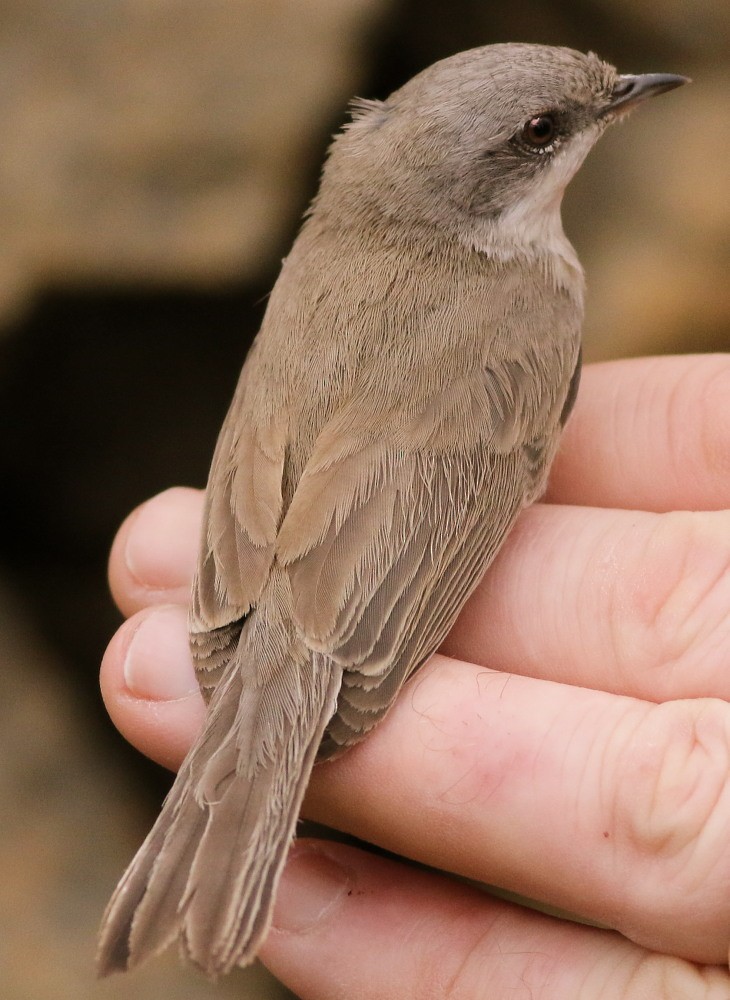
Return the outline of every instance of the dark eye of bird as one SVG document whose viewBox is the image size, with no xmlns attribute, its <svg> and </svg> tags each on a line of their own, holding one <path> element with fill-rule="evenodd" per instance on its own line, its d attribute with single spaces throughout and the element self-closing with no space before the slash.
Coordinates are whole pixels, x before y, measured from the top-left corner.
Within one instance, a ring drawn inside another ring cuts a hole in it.
<svg viewBox="0 0 730 1000">
<path fill-rule="evenodd" d="M 555 120 L 550 114 L 536 115 L 525 123 L 520 134 L 520 138 L 525 145 L 536 151 L 542 150 L 551 144 L 557 136 L 557 128 Z"/>
</svg>

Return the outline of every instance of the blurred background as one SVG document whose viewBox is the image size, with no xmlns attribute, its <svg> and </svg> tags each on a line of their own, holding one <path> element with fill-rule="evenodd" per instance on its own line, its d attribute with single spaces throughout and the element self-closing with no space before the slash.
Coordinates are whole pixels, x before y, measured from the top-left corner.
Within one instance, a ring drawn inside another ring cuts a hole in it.
<svg viewBox="0 0 730 1000">
<path fill-rule="evenodd" d="M 494 0 L 183 0 L 0 0 L 0 465 L 4 474 L 0 577 L 0 982 L 4 1000 L 139 998 L 286 997 L 261 969 L 247 970 L 214 987 L 171 955 L 133 975 L 97 984 L 91 971 L 96 927 L 110 891 L 156 813 L 170 778 L 127 748 L 105 719 L 97 686 L 98 660 L 119 619 L 106 590 L 105 562 L 115 527 L 136 503 L 173 484 L 203 485 L 216 433 L 278 267 L 316 185 L 324 150 L 352 95 L 383 97 L 434 59 L 489 41 L 525 40 L 592 49 L 627 72 L 664 71 L 690 74 L 694 84 L 644 109 L 605 137 L 569 190 L 563 217 L 590 279 L 585 352 L 590 360 L 647 353 L 730 349 L 730 200 L 729 193 L 730 5 L 724 0 Z"/>
</svg>

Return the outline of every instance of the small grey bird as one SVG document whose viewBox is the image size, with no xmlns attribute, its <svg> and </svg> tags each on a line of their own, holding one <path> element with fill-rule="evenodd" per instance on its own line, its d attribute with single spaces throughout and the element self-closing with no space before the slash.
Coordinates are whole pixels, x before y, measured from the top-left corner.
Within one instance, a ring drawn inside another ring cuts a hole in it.
<svg viewBox="0 0 730 1000">
<path fill-rule="evenodd" d="M 362 739 L 386 713 L 407 678 L 438 648 L 522 509 L 539 496 L 578 387 L 583 293 L 582 269 L 561 227 L 560 206 L 564 189 L 606 126 L 643 99 L 681 85 L 685 77 L 660 74 L 622 76 L 593 54 L 527 44 L 504 44 L 463 52 L 429 67 L 384 101 L 356 101 L 352 121 L 333 142 L 317 195 L 271 295 L 264 322 L 246 362 L 213 458 L 190 621 L 192 651 L 208 710 L 204 728 L 183 764 L 159 818 L 122 879 L 103 917 L 99 972 L 127 969 L 179 939 L 182 953 L 214 977 L 253 959 L 269 925 L 274 894 L 313 765 Z"/>
</svg>

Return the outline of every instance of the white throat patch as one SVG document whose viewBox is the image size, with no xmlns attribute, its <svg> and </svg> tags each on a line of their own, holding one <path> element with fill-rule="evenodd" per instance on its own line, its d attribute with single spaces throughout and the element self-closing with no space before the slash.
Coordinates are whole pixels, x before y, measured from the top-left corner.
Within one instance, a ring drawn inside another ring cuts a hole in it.
<svg viewBox="0 0 730 1000">
<path fill-rule="evenodd" d="M 472 232 L 464 237 L 473 249 L 503 261 L 518 257 L 541 258 L 553 273 L 557 285 L 575 281 L 576 272 L 582 276 L 582 269 L 572 245 L 564 233 L 560 211 L 563 193 L 597 139 L 597 129 L 590 128 L 568 141 L 563 149 L 557 151 L 549 166 L 543 171 L 524 197 L 503 212 L 495 219 L 477 221 Z"/>
</svg>

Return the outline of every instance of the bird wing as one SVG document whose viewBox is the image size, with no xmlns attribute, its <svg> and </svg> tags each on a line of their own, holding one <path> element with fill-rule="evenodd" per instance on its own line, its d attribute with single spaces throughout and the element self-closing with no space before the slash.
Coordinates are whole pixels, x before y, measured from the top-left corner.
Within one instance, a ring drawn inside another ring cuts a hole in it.
<svg viewBox="0 0 730 1000">
<path fill-rule="evenodd" d="M 344 671 L 337 713 L 329 725 L 325 754 L 356 741 L 378 721 L 407 677 L 439 646 L 523 505 L 540 492 L 569 382 L 540 394 L 529 365 L 509 362 L 462 378 L 429 401 L 428 410 L 403 419 L 391 413 L 375 422 L 362 421 L 362 405 L 355 399 L 323 429 L 282 524 L 276 544 L 276 559 L 289 569 L 295 622 L 309 648 L 334 660 Z"/>
<path fill-rule="evenodd" d="M 286 446 L 286 430 L 279 422 L 255 420 L 245 409 L 247 372 L 245 367 L 219 437 L 210 470 L 197 571 L 194 579 L 190 617 L 190 639 L 200 686 L 207 698 L 215 687 L 238 639 L 244 620 L 259 598 L 269 576 L 274 556 L 274 548 L 282 507 L 282 479 Z"/>
</svg>

